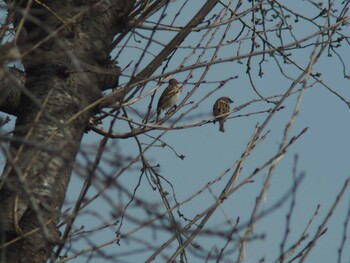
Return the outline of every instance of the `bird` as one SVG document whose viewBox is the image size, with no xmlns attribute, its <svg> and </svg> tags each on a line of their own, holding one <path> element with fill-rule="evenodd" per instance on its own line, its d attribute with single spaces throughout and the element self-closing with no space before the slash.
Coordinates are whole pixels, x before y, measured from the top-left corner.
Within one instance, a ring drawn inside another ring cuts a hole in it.
<svg viewBox="0 0 350 263">
<path fill-rule="evenodd" d="M 159 99 L 157 107 L 157 113 L 156 122 L 158 122 L 159 117 L 162 111 L 173 107 L 179 97 L 181 92 L 181 88 L 178 81 L 174 78 L 173 78 L 169 80 L 169 84 L 165 90 L 163 92 Z"/>
<path fill-rule="evenodd" d="M 219 121 L 219 131 L 224 132 L 225 132 L 224 125 L 224 123 L 229 114 L 230 110 L 230 103 L 234 103 L 233 102 L 229 97 L 219 97 L 221 98 L 217 99 L 213 107 L 213 116 L 218 118 L 214 119 L 214 124 L 216 120 Z M 220 117 L 216 117 L 218 116 L 220 116 Z"/>
</svg>

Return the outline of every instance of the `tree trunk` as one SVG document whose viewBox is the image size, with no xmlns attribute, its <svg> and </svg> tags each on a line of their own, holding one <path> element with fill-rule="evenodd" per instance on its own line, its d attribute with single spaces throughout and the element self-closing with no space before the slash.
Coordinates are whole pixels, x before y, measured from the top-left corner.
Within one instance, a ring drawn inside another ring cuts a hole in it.
<svg viewBox="0 0 350 263">
<path fill-rule="evenodd" d="M 60 235 L 56 227 L 72 170 L 73 164 L 92 110 L 84 111 L 76 117 L 71 118 L 101 96 L 101 89 L 105 84 L 111 66 L 108 51 L 116 33 L 121 32 L 134 2 L 129 0 L 93 1 L 74 1 L 42 1 L 38 5 L 34 0 L 25 19 L 21 17 L 30 1 L 14 1 L 14 9 L 9 11 L 14 15 L 14 23 L 21 40 L 18 44 L 22 55 L 22 60 L 26 74 L 26 78 L 17 109 L 11 108 L 11 113 L 17 116 L 15 129 L 8 153 L 6 166 L 0 181 L 0 228 L 2 248 L 0 262 L 45 262 L 50 256 L 55 245 L 59 240 Z M 0 110 L 4 110 L 6 103 L 2 103 L 0 102 Z M 90 68 L 99 68 L 98 73 Z M 117 73 L 111 77 L 118 78 Z M 100 74 L 105 69 L 106 74 Z M 7 1 L 9 5 L 13 1 Z M 24 19 L 23 28 L 21 22 Z"/>
</svg>

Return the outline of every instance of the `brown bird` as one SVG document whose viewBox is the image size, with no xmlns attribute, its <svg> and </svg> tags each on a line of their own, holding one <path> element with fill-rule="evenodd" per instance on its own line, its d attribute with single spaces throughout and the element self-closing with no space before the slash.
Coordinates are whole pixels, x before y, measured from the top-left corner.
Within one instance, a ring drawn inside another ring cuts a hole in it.
<svg viewBox="0 0 350 263">
<path fill-rule="evenodd" d="M 173 107 L 175 104 L 180 95 L 181 91 L 179 83 L 175 78 L 173 78 L 169 80 L 169 84 L 168 86 L 163 92 L 159 99 L 157 107 L 157 115 L 156 122 L 158 122 L 159 117 L 162 111 Z"/>
<path fill-rule="evenodd" d="M 218 116 L 214 122 L 214 124 L 216 120 L 219 121 L 219 129 L 221 132 L 225 132 L 224 127 L 224 123 L 229 114 L 230 110 L 230 106 L 229 104 L 234 102 L 228 97 L 220 97 L 215 103 L 213 107 L 213 115 L 214 117 Z"/>
</svg>

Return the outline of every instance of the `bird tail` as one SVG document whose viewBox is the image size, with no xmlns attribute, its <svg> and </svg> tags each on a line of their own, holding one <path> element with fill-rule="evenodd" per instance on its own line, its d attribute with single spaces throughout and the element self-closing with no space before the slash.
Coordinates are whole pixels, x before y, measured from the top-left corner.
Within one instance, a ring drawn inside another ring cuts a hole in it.
<svg viewBox="0 0 350 263">
<path fill-rule="evenodd" d="M 156 113 L 156 123 L 158 123 L 161 112 L 161 109 L 158 109 Z"/>
<path fill-rule="evenodd" d="M 224 125 L 224 120 L 220 120 L 219 123 L 219 131 L 224 132 L 225 132 Z"/>
</svg>

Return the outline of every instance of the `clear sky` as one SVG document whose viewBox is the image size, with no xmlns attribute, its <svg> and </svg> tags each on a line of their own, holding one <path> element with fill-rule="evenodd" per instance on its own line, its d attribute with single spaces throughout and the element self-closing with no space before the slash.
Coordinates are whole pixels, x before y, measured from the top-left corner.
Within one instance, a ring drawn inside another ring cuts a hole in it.
<svg viewBox="0 0 350 263">
<path fill-rule="evenodd" d="M 279 161 L 273 174 L 270 185 L 259 211 L 267 211 L 293 187 L 293 168 L 296 154 L 298 158 L 296 175 L 305 174 L 296 192 L 295 201 L 286 248 L 293 244 L 301 235 L 319 205 L 318 213 L 307 231 L 309 235 L 299 249 L 305 247 L 325 219 L 350 173 L 350 107 L 327 89 L 310 78 L 308 82 L 309 87 L 304 91 L 298 115 L 290 131 L 289 139 L 308 127 L 307 132 L 296 141 Z M 244 151 L 257 123 L 263 123 L 267 116 L 267 112 L 246 116 L 241 115 L 270 109 L 274 104 L 263 102 L 258 102 L 232 114 L 225 124 L 226 133 L 219 133 L 217 124 L 209 123 L 199 127 L 165 132 L 161 139 L 173 148 L 152 147 L 144 154 L 152 165 L 161 165 L 157 169 L 162 176 L 172 183 L 178 203 L 193 195 L 228 169 L 238 160 Z M 181 108 L 165 125 L 169 125 L 209 93 L 219 86 L 219 81 L 237 76 L 201 103 L 177 124 L 186 124 L 210 118 L 212 113 L 212 106 L 218 97 L 227 96 L 234 100 L 233 108 L 258 98 L 246 73 L 247 59 L 214 65 L 205 78 L 206 83 L 202 83 L 189 101 L 195 101 Z M 292 196 L 283 205 L 256 223 L 254 230 L 255 240 L 248 242 L 245 262 L 257 262 L 263 258 L 268 262 L 273 262 L 278 258 L 286 226 L 286 217 L 291 206 Z M 268 172 L 266 168 L 254 178 L 254 182 L 247 184 L 231 195 L 215 213 L 208 223 L 206 230 L 228 231 L 227 219 L 235 221 L 240 217 L 240 224 L 247 223 Z M 269 132 L 265 140 L 258 144 L 248 157 L 239 176 L 238 183 L 276 154 L 297 101 L 298 93 L 287 98 L 283 104 L 285 108 L 275 114 L 263 133 Z M 143 262 L 153 252 L 152 247 L 158 247 L 172 235 L 161 229 L 158 233 L 149 227 L 138 231 L 128 239 L 122 240 L 119 246 L 113 244 L 100 249 L 111 257 L 110 262 Z M 350 206 L 350 190 L 348 188 L 327 225 L 328 231 L 319 240 L 305 262 L 337 262 L 339 248 L 344 234 L 344 225 Z M 124 207 L 131 198 L 112 187 L 86 209 L 75 223 L 76 230 L 83 225 L 86 232 L 121 219 L 114 216 L 116 205 Z M 295 66 L 281 63 L 287 75 L 294 79 L 288 80 L 282 75 L 273 58 L 267 56 L 263 66 L 264 76 L 258 77 L 260 57 L 252 58 L 251 67 L 255 87 L 265 97 L 284 93 L 300 73 Z M 119 173 L 121 168 L 115 163 L 120 162 L 125 166 L 139 153 L 134 138 L 110 140 L 98 173 L 103 181 L 106 173 L 113 176 Z M 334 56 L 329 58 L 326 52 L 313 68 L 313 73 L 320 72 L 322 81 L 346 100 L 350 100 L 349 80 L 344 78 L 341 62 Z M 224 178 L 181 207 L 180 211 L 186 218 L 191 219 L 215 202 L 233 171 L 232 169 Z M 153 211 L 148 214 L 144 208 L 134 203 L 129 206 L 126 214 L 141 219 L 152 219 L 154 211 L 165 212 L 160 196 L 143 177 L 135 196 L 153 205 Z M 72 245 L 76 251 L 107 242 L 115 237 L 116 225 L 106 228 L 102 231 L 95 231 Z M 117 60 L 122 68 L 132 62 L 130 68 L 126 69 L 125 74 L 130 74 L 142 51 L 130 46 L 144 47 L 147 41 L 137 35 Z M 92 159 L 102 137 L 91 132 L 84 137 L 81 154 L 78 159 L 77 170 L 85 170 L 85 153 Z M 174 70 L 191 51 L 184 47 L 196 45 L 203 33 L 199 32 L 191 35 L 181 46 L 166 68 L 166 72 Z M 139 182 L 141 165 L 138 161 L 118 178 L 118 183 L 132 192 Z M 203 255 L 216 248 L 220 250 L 227 239 L 203 235 L 194 240 L 204 249 L 196 253 Z M 317 15 L 316 9 L 307 1 L 280 1 L 291 9 L 295 8 L 306 16 Z M 175 22 L 177 26 L 184 25 L 204 1 L 197 0 L 187 4 Z M 79 194 L 82 181 L 76 172 L 72 178 L 67 197 L 66 208 L 70 207 Z M 298 39 L 316 32 L 317 28 L 310 23 L 302 21 L 293 25 L 293 34 Z M 298 51 L 291 51 L 291 58 L 303 67 L 307 66 L 314 47 L 308 47 Z M 184 85 L 180 100 L 184 98 L 197 82 L 203 69 L 193 71 L 193 77 Z M 234 57 L 237 53 L 239 42 L 222 48 L 218 56 L 223 58 Z M 133 105 L 132 109 L 144 114 L 152 97 L 148 96 Z M 178 1 L 169 8 L 164 23 L 171 21 L 183 1 Z M 345 62 L 350 61 L 349 45 L 345 43 L 337 50 Z M 124 234 L 136 228 L 139 224 L 126 219 L 120 231 Z M 226 39 L 233 40 L 241 29 L 240 23 L 233 23 Z M 165 31 L 155 34 L 154 38 L 166 45 L 172 35 Z M 346 241 L 341 262 L 350 262 L 350 243 Z M 248 41 L 241 41 L 240 54 L 248 54 L 251 47 Z M 119 132 L 127 130 L 127 126 L 119 119 L 112 130 Z M 181 83 L 187 78 L 189 71 L 172 75 Z M 163 185 L 169 193 L 169 202 L 174 205 L 171 187 L 163 180 Z M 188 256 L 189 262 L 205 262 L 189 251 Z M 122 257 L 119 253 L 147 248 L 145 251 Z M 139 67 L 140 71 L 154 56 L 148 53 Z M 166 87 L 164 83 L 157 93 L 152 106 L 154 111 L 161 91 Z M 149 50 L 152 54 L 160 51 L 160 45 L 151 44 Z M 153 140 L 143 135 L 138 137 L 145 146 Z M 295 42 L 290 34 L 284 33 L 285 44 Z M 236 251 L 224 258 L 232 263 L 237 257 Z M 177 243 L 173 244 L 165 253 L 170 256 L 175 250 Z M 184 65 L 191 65 L 198 57 L 199 51 Z M 145 87 L 145 91 L 155 87 L 157 83 L 150 81 Z M 138 122 L 138 116 L 128 107 L 128 114 Z M 79 257 L 70 262 L 88 262 L 86 257 Z M 213 51 L 209 51 L 200 61 L 209 60 Z M 217 44 L 221 35 L 219 31 L 211 45 Z M 88 193 L 89 198 L 96 193 L 97 185 Z M 174 209 L 177 220 L 183 225 L 189 223 L 178 217 Z M 349 35 L 349 27 L 343 27 L 342 34 Z M 128 81 L 128 75 L 121 78 L 122 86 Z M 158 136 L 162 131 L 151 131 L 149 135 Z M 184 161 L 177 157 L 174 152 L 185 155 Z M 223 6 L 217 6 L 212 14 L 219 12 Z M 149 35 L 152 31 L 140 30 L 142 34 Z M 271 38 L 275 45 L 279 44 L 278 38 Z M 103 126 L 108 129 L 109 121 L 104 121 Z M 159 256 L 154 262 L 165 262 Z M 106 262 L 96 258 L 90 262 Z M 335 1 L 339 10 L 342 1 Z M 248 23 L 251 16 L 242 18 Z M 240 12 L 249 8 L 243 5 Z M 202 43 L 208 42 L 209 36 Z M 350 75 L 350 68 L 345 69 Z"/>
</svg>

